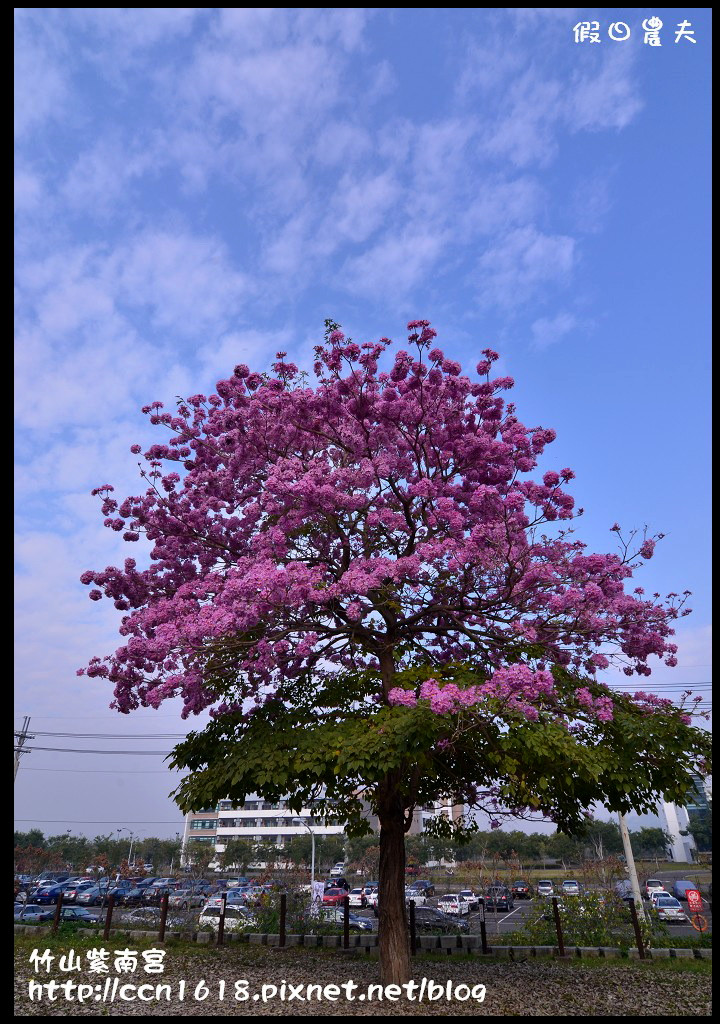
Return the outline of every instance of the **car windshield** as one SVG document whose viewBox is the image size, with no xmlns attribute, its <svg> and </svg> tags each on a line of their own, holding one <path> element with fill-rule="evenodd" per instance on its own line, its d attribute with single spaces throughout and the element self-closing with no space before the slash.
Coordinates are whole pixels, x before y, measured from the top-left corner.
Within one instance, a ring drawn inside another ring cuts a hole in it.
<svg viewBox="0 0 720 1024">
<path fill-rule="evenodd" d="M 648 880 L 646 884 L 649 887 L 661 888 L 664 887 L 664 883 L 659 880 Z"/>
<path fill-rule="evenodd" d="M 538 882 L 539 887 L 540 886 L 547 887 L 551 887 L 553 883 L 549 880 L 542 880 Z"/>
<path fill-rule="evenodd" d="M 668 908 L 680 908 L 680 904 L 675 898 L 671 897 L 664 897 L 657 900 L 658 907 Z"/>
</svg>

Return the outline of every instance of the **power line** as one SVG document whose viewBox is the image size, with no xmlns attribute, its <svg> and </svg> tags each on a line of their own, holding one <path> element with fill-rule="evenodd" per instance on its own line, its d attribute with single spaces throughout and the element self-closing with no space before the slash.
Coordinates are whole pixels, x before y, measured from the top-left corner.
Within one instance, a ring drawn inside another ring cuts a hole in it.
<svg viewBox="0 0 720 1024">
<path fill-rule="evenodd" d="M 24 745 L 27 738 L 33 739 L 35 736 L 29 736 L 28 732 L 30 720 L 30 716 L 25 716 L 21 732 L 14 732 L 17 739 L 17 743 L 15 747 L 14 770 L 14 779 L 16 779 L 20 763 L 21 755 L 26 752 Z M 28 751 L 33 748 L 27 748 Z"/>
<path fill-rule="evenodd" d="M 87 733 L 65 732 L 56 732 L 42 731 L 38 730 L 33 736 L 41 736 L 61 738 L 104 739 L 146 738 L 151 739 L 182 739 L 186 738 L 187 734 L 150 733 L 129 734 L 119 733 Z"/>
<path fill-rule="evenodd" d="M 90 824 L 94 825 L 101 824 L 115 824 L 119 820 L 123 820 L 127 824 L 161 825 L 166 824 L 184 826 L 184 820 L 180 822 L 174 821 L 160 821 L 156 820 L 148 821 L 144 821 L 128 819 L 114 819 L 98 821 L 96 820 L 90 820 L 70 821 L 66 819 L 19 819 L 15 818 L 13 822 L 26 823 L 33 822 L 43 824 L 54 824 L 83 825 Z"/>
<path fill-rule="evenodd" d="M 101 754 L 124 755 L 131 756 L 142 755 L 165 756 L 171 755 L 172 751 L 157 751 L 135 750 L 108 750 L 94 749 L 72 748 L 60 748 L 37 746 L 24 749 L 58 752 Z"/>
<path fill-rule="evenodd" d="M 172 769 L 160 770 L 128 770 L 118 769 L 110 770 L 88 769 L 67 769 L 45 768 L 21 768 L 22 773 L 29 771 L 61 773 L 101 774 L 110 774 L 114 775 L 123 774 L 160 774 L 167 775 Z"/>
</svg>

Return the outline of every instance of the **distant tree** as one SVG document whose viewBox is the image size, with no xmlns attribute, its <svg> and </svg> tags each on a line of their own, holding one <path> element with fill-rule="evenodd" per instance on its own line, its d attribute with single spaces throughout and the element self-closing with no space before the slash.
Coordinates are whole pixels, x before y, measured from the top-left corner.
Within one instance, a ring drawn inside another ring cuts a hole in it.
<svg viewBox="0 0 720 1024">
<path fill-rule="evenodd" d="M 209 866 L 217 856 L 213 843 L 194 841 L 188 843 L 186 849 L 186 866 L 188 869 L 188 875 L 193 879 L 200 879 L 207 873 Z"/>
<path fill-rule="evenodd" d="M 20 832 L 16 831 L 14 834 L 14 843 L 15 847 L 24 848 L 31 847 L 35 849 L 41 849 L 45 847 L 46 843 L 44 835 L 42 831 L 38 829 L 33 829 L 26 832 Z"/>
<path fill-rule="evenodd" d="M 672 839 L 669 833 L 658 827 L 644 827 L 638 830 L 630 832 L 631 845 L 634 855 L 639 858 L 665 858 Z"/>
<path fill-rule="evenodd" d="M 295 836 L 288 840 L 284 848 L 284 855 L 287 862 L 298 868 L 302 866 L 308 867 L 311 863 L 312 855 L 312 839 L 310 834 Z"/>
<path fill-rule="evenodd" d="M 247 871 L 248 865 L 254 860 L 253 846 L 251 842 L 243 838 L 232 838 L 226 844 L 225 849 L 221 855 L 221 864 L 224 870 L 240 869 L 243 874 Z"/>
</svg>

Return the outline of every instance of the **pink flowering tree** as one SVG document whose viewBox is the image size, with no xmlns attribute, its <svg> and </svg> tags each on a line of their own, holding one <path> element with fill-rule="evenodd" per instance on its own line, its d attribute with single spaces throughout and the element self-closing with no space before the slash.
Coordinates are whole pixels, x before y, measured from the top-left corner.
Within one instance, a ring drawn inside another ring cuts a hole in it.
<svg viewBox="0 0 720 1024">
<path fill-rule="evenodd" d="M 97 488 L 106 525 L 132 544 L 144 538 L 151 548 L 144 568 L 128 557 L 122 566 L 82 574 L 93 601 L 108 597 L 122 613 L 122 647 L 80 671 L 113 682 L 116 708 L 124 713 L 181 695 L 186 716 L 211 708 L 212 723 L 175 749 L 174 763 L 193 770 L 176 794 L 183 810 L 256 791 L 339 817 L 361 832 L 370 809 L 380 821 L 380 968 L 385 982 L 407 979 L 409 965 L 403 896 L 404 836 L 417 807 L 441 796 L 490 810 L 496 822 L 507 812 L 551 814 L 562 827 L 576 828 L 591 801 L 601 799 L 620 809 L 648 804 L 658 788 L 682 798 L 707 747 L 686 713 L 641 691 L 634 696 L 611 693 L 602 682 L 602 671 L 618 663 L 628 675 L 649 675 L 652 657 L 674 666 L 673 626 L 687 595 L 647 596 L 629 583 L 641 560 L 651 558 L 658 537 L 612 531 L 618 542 L 610 553 L 590 553 L 570 528 L 579 511 L 566 487 L 574 476 L 569 468 L 531 476 L 555 432 L 524 425 L 503 396 L 514 381 L 491 376 L 496 354 L 486 349 L 471 379 L 433 343 L 435 333 L 424 320 L 410 323 L 410 348 L 392 354 L 388 340 L 358 346 L 328 321 L 325 345 L 317 347 L 314 385 L 280 352 L 269 375 L 239 365 L 211 396 L 193 395 L 168 413 L 158 401 L 144 410 L 166 437 L 143 453 L 144 492 L 118 501 L 111 486 Z M 666 753 L 680 735 L 685 748 L 681 757 Z"/>
</svg>

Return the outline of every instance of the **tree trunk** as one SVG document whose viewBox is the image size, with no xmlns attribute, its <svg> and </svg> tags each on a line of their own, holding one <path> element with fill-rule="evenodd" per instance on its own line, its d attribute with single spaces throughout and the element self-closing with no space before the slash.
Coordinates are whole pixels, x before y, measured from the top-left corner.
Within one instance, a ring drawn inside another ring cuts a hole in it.
<svg viewBox="0 0 720 1024">
<path fill-rule="evenodd" d="M 398 795 L 395 780 L 389 775 L 379 788 L 378 814 L 380 825 L 380 849 L 378 907 L 378 921 L 381 984 L 385 985 L 392 984 L 404 984 L 410 980 L 410 950 L 405 904 L 405 819 L 402 801 Z"/>
</svg>

